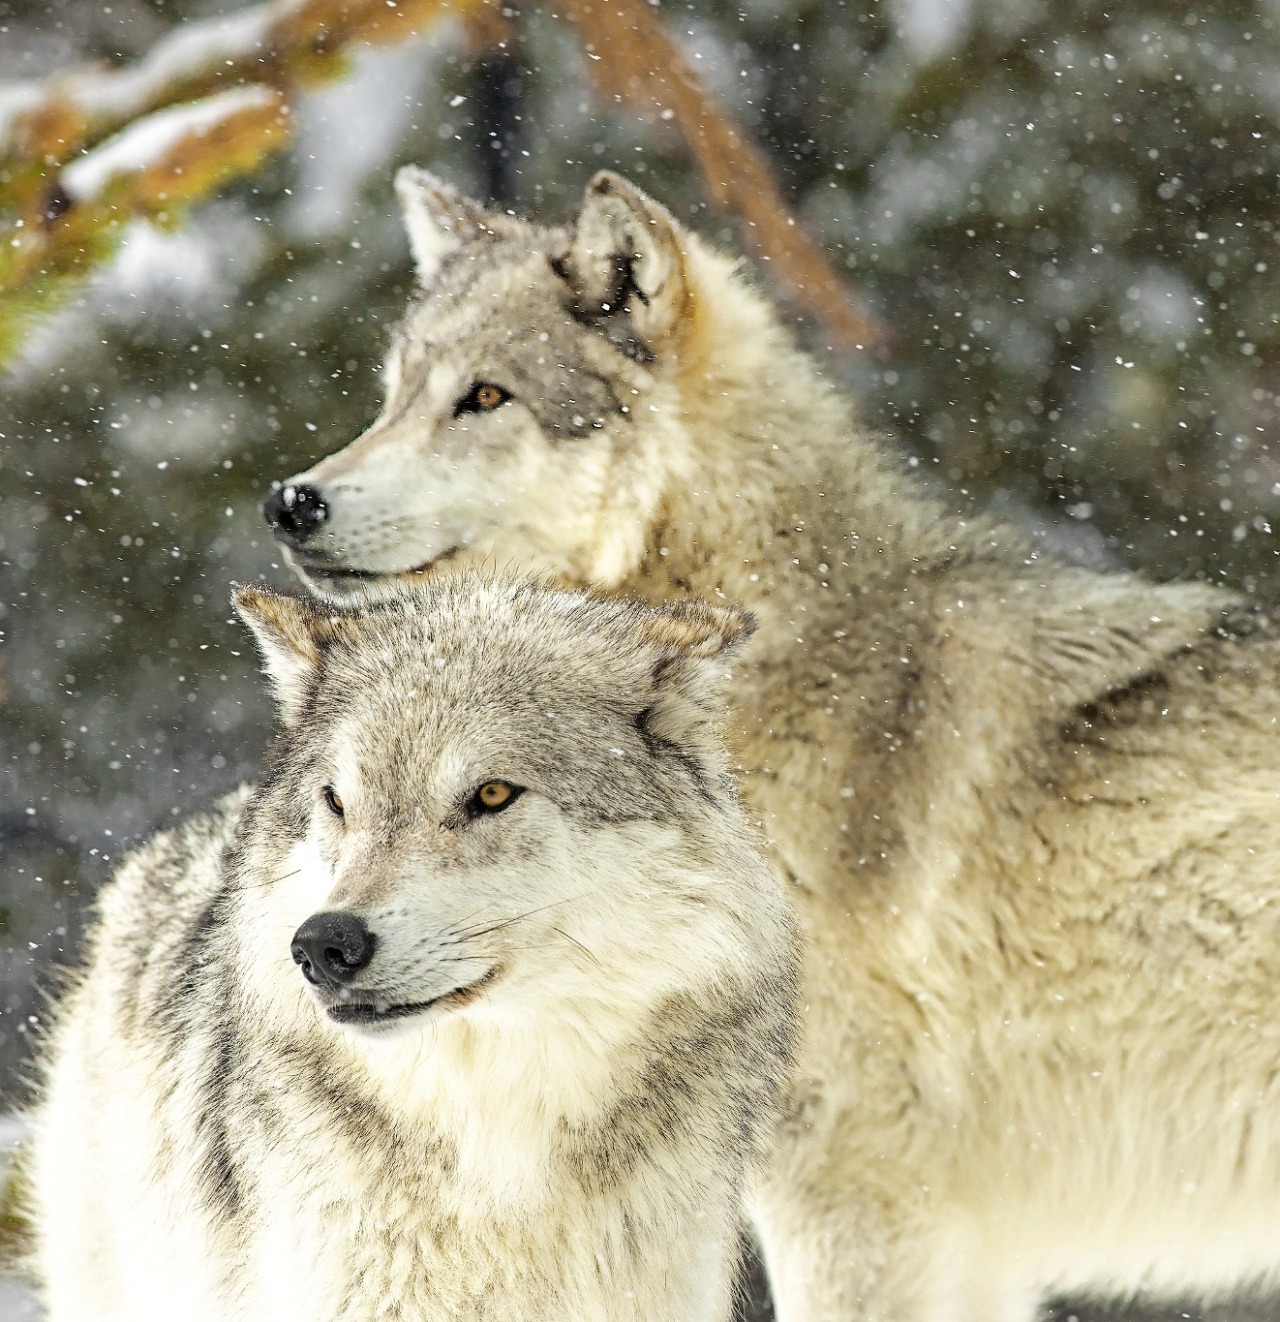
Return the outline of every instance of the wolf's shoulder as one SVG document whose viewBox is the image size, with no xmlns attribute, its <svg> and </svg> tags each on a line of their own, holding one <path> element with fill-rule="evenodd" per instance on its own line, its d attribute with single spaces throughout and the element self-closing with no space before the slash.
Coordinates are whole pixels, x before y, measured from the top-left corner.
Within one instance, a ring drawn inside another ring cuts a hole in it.
<svg viewBox="0 0 1280 1322">
<path fill-rule="evenodd" d="M 174 828 L 156 833 L 125 859 L 113 880 L 104 888 L 99 901 L 99 916 L 103 927 L 128 926 L 168 927 L 203 909 L 222 884 L 222 864 L 232 843 L 245 805 L 253 790 L 243 785 L 219 801 L 211 810 L 195 815 Z"/>
</svg>

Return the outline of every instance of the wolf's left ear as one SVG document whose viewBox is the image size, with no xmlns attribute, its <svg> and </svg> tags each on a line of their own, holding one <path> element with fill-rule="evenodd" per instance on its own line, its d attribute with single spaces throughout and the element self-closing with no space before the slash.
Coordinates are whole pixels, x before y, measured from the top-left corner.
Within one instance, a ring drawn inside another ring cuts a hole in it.
<svg viewBox="0 0 1280 1322">
<path fill-rule="evenodd" d="M 402 208 L 419 281 L 423 285 L 428 284 L 450 252 L 475 239 L 512 232 L 519 222 L 503 213 L 491 211 L 453 186 L 419 167 L 407 166 L 399 170 L 395 179 L 395 189 Z"/>
<path fill-rule="evenodd" d="M 295 724 L 302 712 L 310 684 L 322 661 L 322 639 L 327 630 L 332 636 L 332 624 L 327 614 L 323 622 L 314 605 L 305 599 L 244 585 L 236 585 L 232 597 L 234 608 L 256 637 L 285 725 Z"/>
<path fill-rule="evenodd" d="M 589 181 L 563 262 L 563 273 L 573 287 L 582 312 L 593 319 L 627 311 L 641 340 L 652 350 L 660 350 L 669 342 L 685 309 L 688 293 L 681 229 L 668 211 L 623 177 L 604 170 Z"/>
<path fill-rule="evenodd" d="M 755 617 L 745 610 L 692 599 L 666 603 L 641 610 L 637 621 L 642 640 L 655 650 L 650 703 L 642 714 L 641 729 L 648 735 L 677 744 L 711 770 L 721 764 L 723 755 L 714 727 L 729 659 L 755 631 Z"/>
<path fill-rule="evenodd" d="M 647 640 L 675 658 L 709 660 L 725 658 L 743 644 L 755 632 L 756 620 L 751 613 L 737 606 L 716 604 L 697 599 L 682 599 L 663 603 L 645 609 L 640 619 L 641 632 Z"/>
<path fill-rule="evenodd" d="M 681 688 L 691 696 L 717 693 L 730 659 L 755 631 L 757 621 L 751 613 L 735 606 L 715 604 L 696 599 L 684 599 L 645 608 L 638 619 L 641 637 L 657 652 L 654 674 L 655 684 Z"/>
</svg>

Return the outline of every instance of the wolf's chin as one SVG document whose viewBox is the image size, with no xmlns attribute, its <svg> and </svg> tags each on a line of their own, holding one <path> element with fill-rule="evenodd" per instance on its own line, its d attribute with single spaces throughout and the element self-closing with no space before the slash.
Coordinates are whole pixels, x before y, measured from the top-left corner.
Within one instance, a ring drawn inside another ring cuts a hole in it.
<svg viewBox="0 0 1280 1322">
<path fill-rule="evenodd" d="M 454 558 L 462 548 L 458 544 L 448 548 L 431 559 L 407 570 L 373 571 L 308 560 L 296 552 L 286 550 L 285 555 L 291 569 L 319 596 L 336 601 L 357 597 L 366 600 L 392 590 L 400 583 L 430 576 L 444 563 Z"/>
</svg>

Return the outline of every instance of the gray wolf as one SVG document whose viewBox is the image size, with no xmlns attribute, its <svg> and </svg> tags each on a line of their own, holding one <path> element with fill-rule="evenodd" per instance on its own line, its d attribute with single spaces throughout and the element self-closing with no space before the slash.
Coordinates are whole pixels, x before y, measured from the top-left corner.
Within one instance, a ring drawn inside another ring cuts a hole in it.
<svg viewBox="0 0 1280 1322">
<path fill-rule="evenodd" d="M 364 435 L 279 488 L 265 508 L 298 571 L 321 593 L 492 557 L 656 600 L 722 596 L 755 612 L 760 634 L 730 687 L 746 797 L 766 826 L 777 876 L 798 905 L 804 937 L 805 1027 L 798 1084 L 753 1213 L 782 1322 L 940 1318 L 1025 1322 L 1049 1291 L 1218 1291 L 1279 1277 L 1280 1236 L 1280 680 L 1275 623 L 1225 591 L 1096 573 L 1052 561 L 995 519 L 954 517 L 866 430 L 743 273 L 623 178 L 593 179 L 572 224 L 544 228 L 482 207 L 413 169 L 398 179 L 421 285 L 388 352 L 386 407 Z"/>
<path fill-rule="evenodd" d="M 770 1139 L 795 1029 L 795 950 L 790 918 L 738 805 L 716 729 L 721 671 L 750 626 L 740 610 L 688 603 L 656 608 L 468 578 L 337 608 L 241 588 L 236 607 L 258 637 L 285 723 L 258 788 L 143 847 L 105 890 L 85 973 L 57 1017 L 31 1165 L 38 1262 L 52 1321 L 193 1319 L 490 1322 L 728 1319 L 745 1183 Z"/>
</svg>

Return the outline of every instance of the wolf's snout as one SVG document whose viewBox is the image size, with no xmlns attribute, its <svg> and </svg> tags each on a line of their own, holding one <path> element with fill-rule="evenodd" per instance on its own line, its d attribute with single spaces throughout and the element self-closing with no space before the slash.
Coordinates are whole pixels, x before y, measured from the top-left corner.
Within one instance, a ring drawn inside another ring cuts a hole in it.
<svg viewBox="0 0 1280 1322">
<path fill-rule="evenodd" d="M 328 517 L 328 508 L 318 488 L 305 484 L 286 483 L 274 488 L 263 501 L 262 513 L 277 539 L 295 546 L 300 546 L 316 533 Z"/>
<path fill-rule="evenodd" d="M 345 913 L 330 912 L 312 915 L 295 932 L 291 948 L 292 957 L 309 983 L 324 990 L 337 991 L 352 980 L 372 959 L 376 942 L 374 936 L 357 916 Z"/>
</svg>

